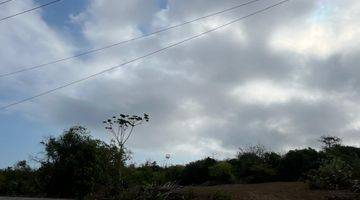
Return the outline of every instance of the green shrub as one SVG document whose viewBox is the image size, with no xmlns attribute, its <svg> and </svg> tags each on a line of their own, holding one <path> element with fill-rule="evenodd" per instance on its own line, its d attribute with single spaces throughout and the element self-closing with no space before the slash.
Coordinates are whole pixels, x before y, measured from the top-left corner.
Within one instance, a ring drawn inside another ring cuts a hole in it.
<svg viewBox="0 0 360 200">
<path fill-rule="evenodd" d="M 4 170 L 0 170 L 0 195 L 20 195 L 24 194 L 31 195 L 41 195 L 42 193 L 37 176 L 37 171 L 33 170 L 28 166 L 26 161 L 20 161 L 13 167 L 9 167 Z"/>
<path fill-rule="evenodd" d="M 181 181 L 179 182 L 183 185 L 200 184 L 201 184 L 211 180 L 210 175 L 210 168 L 214 166 L 216 164 L 216 160 L 215 160 L 211 158 L 208 158 L 194 162 L 192 162 L 185 166 L 185 167 L 181 176 Z"/>
<path fill-rule="evenodd" d="M 330 160 L 334 158 L 339 158 L 344 161 L 354 169 L 352 172 L 352 177 L 355 179 L 360 179 L 360 170 L 356 170 L 356 169 L 360 169 L 360 148 L 353 147 L 349 146 L 342 146 L 338 145 L 331 148 L 326 149 L 326 151 L 327 159 Z"/>
<path fill-rule="evenodd" d="M 126 183 L 124 179 L 123 171 L 124 165 L 124 152 L 122 152 L 116 147 L 112 145 L 108 145 L 103 142 L 91 138 L 86 128 L 79 126 L 75 126 L 66 131 L 60 136 L 56 138 L 51 137 L 42 143 L 45 148 L 46 155 L 39 170 L 39 177 L 44 186 L 47 195 L 53 197 L 61 197 L 70 198 L 75 197 L 82 199 L 87 196 L 100 192 L 106 195 L 112 193 L 120 188 L 125 187 Z"/>
<path fill-rule="evenodd" d="M 147 161 L 147 162 L 137 168 L 133 168 L 131 174 L 129 178 L 133 185 L 139 185 L 159 184 L 163 184 L 167 182 L 166 173 L 165 175 L 164 169 L 159 166 L 156 162 L 151 162 Z"/>
<path fill-rule="evenodd" d="M 323 159 L 323 155 L 319 153 L 315 150 L 311 148 L 307 148 L 307 149 L 296 150 L 292 150 L 287 153 L 281 160 L 279 168 L 280 175 L 283 180 L 288 181 L 297 181 L 302 178 L 305 178 L 307 173 L 311 170 L 315 170 L 319 168 Z"/>
<path fill-rule="evenodd" d="M 335 158 L 323 165 L 317 170 L 313 170 L 309 173 L 308 184 L 309 182 L 311 188 L 326 189 L 334 190 L 345 189 L 351 187 L 352 179 L 352 170 L 351 166 L 339 158 Z"/>
<path fill-rule="evenodd" d="M 174 165 L 176 166 L 171 166 L 167 168 L 165 168 L 165 176 L 167 177 L 168 181 L 175 182 L 180 182 L 182 173 L 183 173 L 184 167 L 185 166 L 178 165 Z"/>
<path fill-rule="evenodd" d="M 212 167 L 210 169 L 210 175 L 213 180 L 217 182 L 215 183 L 230 183 L 234 182 L 234 176 L 232 172 L 232 165 L 227 162 L 223 161 L 216 164 Z"/>
<path fill-rule="evenodd" d="M 253 183 L 266 182 L 274 180 L 277 175 L 277 172 L 275 167 L 279 161 L 277 156 L 271 155 L 265 153 L 261 154 L 250 152 L 246 152 L 238 155 L 238 160 L 230 160 L 229 162 L 233 164 L 234 173 L 237 179 L 243 182 L 249 183 Z M 277 160 L 272 160 L 273 157 Z"/>
<path fill-rule="evenodd" d="M 277 174 L 275 169 L 271 168 L 268 164 L 260 163 L 256 164 L 255 164 L 249 168 L 250 175 L 246 177 L 246 182 L 250 183 L 254 183 L 267 182 L 272 181 L 276 175 Z"/>
</svg>

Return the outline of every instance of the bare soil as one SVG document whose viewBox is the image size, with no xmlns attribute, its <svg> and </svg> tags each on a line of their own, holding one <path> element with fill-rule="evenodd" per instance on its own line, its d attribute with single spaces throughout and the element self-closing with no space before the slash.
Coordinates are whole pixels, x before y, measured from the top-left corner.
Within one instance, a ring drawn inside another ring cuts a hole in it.
<svg viewBox="0 0 360 200">
<path fill-rule="evenodd" d="M 190 193 L 194 194 L 198 200 L 212 199 L 210 198 L 213 194 L 218 193 L 225 194 L 231 196 L 235 200 L 350 200 L 354 199 L 354 194 L 348 191 L 336 191 L 314 190 L 310 190 L 307 185 L 308 184 L 297 182 L 279 182 L 275 183 L 249 184 L 226 185 L 210 186 L 202 186 L 186 187 L 182 189 L 181 193 Z M 51 199 L 33 198 L 20 198 L 0 197 L 0 200 L 49 200 Z"/>
<path fill-rule="evenodd" d="M 235 200 L 320 200 L 337 199 L 341 197 L 340 199 L 347 199 L 349 200 L 354 199 L 354 194 L 348 191 L 334 191 L 314 190 L 310 190 L 306 183 L 292 182 L 293 183 L 284 182 L 278 182 L 276 183 L 250 184 L 230 185 L 211 186 L 197 187 L 187 187 L 183 190 L 187 192 L 193 193 L 201 199 L 209 199 L 209 195 L 210 196 L 215 193 L 219 193 L 231 195 Z"/>
</svg>

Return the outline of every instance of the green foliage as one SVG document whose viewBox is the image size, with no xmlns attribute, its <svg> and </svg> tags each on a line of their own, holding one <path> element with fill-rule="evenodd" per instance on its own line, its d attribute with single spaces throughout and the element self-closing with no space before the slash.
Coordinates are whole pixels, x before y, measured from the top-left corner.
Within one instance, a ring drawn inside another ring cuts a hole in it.
<svg viewBox="0 0 360 200">
<path fill-rule="evenodd" d="M 344 161 L 338 158 L 335 158 L 323 165 L 317 170 L 313 170 L 309 175 L 309 177 L 308 181 L 310 185 L 310 187 L 314 188 L 327 189 L 336 190 L 348 188 L 351 186 L 352 174 L 352 170 L 351 166 Z"/>
<path fill-rule="evenodd" d="M 107 192 L 120 187 L 123 182 L 119 180 L 123 177 L 120 177 L 120 171 L 124 165 L 123 161 L 124 153 L 114 146 L 108 145 L 98 140 L 91 139 L 86 129 L 82 127 L 78 126 L 71 128 L 58 138 L 50 138 L 43 142 L 46 152 L 46 156 L 39 170 L 41 180 L 45 191 L 48 196 L 65 197 L 75 197 L 82 198 L 92 193 L 99 192 L 98 188 L 106 188 Z"/>
<path fill-rule="evenodd" d="M 338 145 L 335 145 L 328 147 L 324 150 L 324 154 L 326 158 L 323 164 L 316 170 L 312 170 L 309 174 L 308 180 L 309 184 L 312 188 L 329 189 L 335 189 L 333 190 L 342 189 L 347 189 L 352 188 L 357 191 L 357 181 L 360 177 L 360 149 L 355 147 L 344 146 Z"/>
<path fill-rule="evenodd" d="M 40 162 L 40 169 L 31 169 L 24 160 L 11 167 L 0 170 L 0 195 L 15 195 L 61 197 L 83 199 L 166 199 L 171 200 L 195 198 L 193 194 L 180 192 L 177 185 L 224 184 L 240 182 L 253 183 L 275 181 L 296 181 L 307 176 L 311 188 L 334 189 L 352 189 L 359 193 L 360 184 L 355 180 L 360 180 L 360 148 L 345 146 L 334 144 L 335 139 L 327 141 L 329 145 L 320 152 L 310 148 L 290 151 L 282 156 L 273 152 L 267 152 L 264 147 L 259 145 L 240 150 L 236 158 L 222 161 L 207 158 L 190 163 L 184 166 L 180 165 L 165 167 L 161 167 L 155 162 L 147 162 L 139 166 L 131 165 L 125 165 L 129 155 L 123 145 L 113 143 L 109 145 L 99 140 L 92 139 L 86 128 L 79 126 L 74 126 L 58 137 L 51 137 L 42 142 L 45 150 L 44 158 Z M 209 196 L 209 199 L 233 199 L 229 195 L 222 193 L 216 193 Z M 148 120 L 147 116 L 143 118 L 132 118 L 136 121 Z M 121 121 L 121 123 L 126 124 L 131 128 L 131 124 Z M 131 116 L 120 116 L 117 120 Z"/>
<path fill-rule="evenodd" d="M 165 171 L 165 176 L 167 177 L 168 181 L 179 183 L 181 181 L 183 172 L 184 170 L 184 166 L 178 165 L 174 165 L 176 166 L 171 166 L 166 168 Z"/>
<path fill-rule="evenodd" d="M 182 185 L 201 184 L 211 180 L 209 178 L 210 176 L 210 168 L 214 166 L 216 164 L 216 160 L 215 160 L 211 158 L 208 158 L 194 162 L 192 162 L 186 165 L 183 171 L 182 178 L 180 182 Z"/>
<path fill-rule="evenodd" d="M 137 168 L 133 167 L 129 175 L 129 179 L 133 185 L 141 185 L 160 184 L 165 184 L 168 180 L 166 177 L 165 170 L 154 162 L 147 161 L 147 162 Z"/>
<path fill-rule="evenodd" d="M 339 158 L 347 162 L 352 168 L 356 169 L 360 169 L 360 148 L 353 147 L 349 146 L 334 146 L 334 147 L 326 149 L 326 155 L 328 160 L 334 159 L 335 158 Z M 354 171 L 354 177 L 358 179 L 360 178 L 360 170 L 356 170 L 358 171 Z"/>
<path fill-rule="evenodd" d="M 10 167 L 4 170 L 0 170 L 0 194 L 9 195 L 11 196 L 19 194 L 26 194 L 37 195 L 41 194 L 41 191 L 39 185 L 39 181 L 36 176 L 37 172 L 33 170 L 27 165 L 26 161 L 19 161 L 14 167 Z"/>
<path fill-rule="evenodd" d="M 250 167 L 249 171 L 251 175 L 246 178 L 247 182 L 252 183 L 256 183 L 267 182 L 275 180 L 276 172 L 277 171 L 269 166 L 269 165 L 261 163 L 262 164 L 257 164 Z"/>
<path fill-rule="evenodd" d="M 237 179 L 242 182 L 252 183 L 265 182 L 269 181 L 276 180 L 277 170 L 281 157 L 277 154 L 273 152 L 266 152 L 265 148 L 259 145 L 256 146 L 247 148 L 248 149 L 240 149 L 237 159 L 228 161 L 233 165 L 234 173 Z"/>
<path fill-rule="evenodd" d="M 274 152 L 266 152 L 263 156 L 264 163 L 265 163 L 270 166 L 270 167 L 274 169 L 278 169 L 279 166 L 282 158 L 281 157 L 280 155 Z"/>
<path fill-rule="evenodd" d="M 235 177 L 234 177 L 233 173 L 232 166 L 230 163 L 223 161 L 224 162 L 220 162 L 216 163 L 213 167 L 210 167 L 210 176 L 212 180 L 219 184 L 225 184 L 234 182 Z"/>
<path fill-rule="evenodd" d="M 317 169 L 318 169 L 322 162 L 324 157 L 320 152 L 319 154 L 316 150 L 309 148 L 305 149 L 299 150 L 292 150 L 290 151 L 281 159 L 279 169 L 280 175 L 283 180 L 291 181 L 295 181 L 300 179 L 306 177 L 306 172 L 307 174 L 310 170 Z"/>
</svg>

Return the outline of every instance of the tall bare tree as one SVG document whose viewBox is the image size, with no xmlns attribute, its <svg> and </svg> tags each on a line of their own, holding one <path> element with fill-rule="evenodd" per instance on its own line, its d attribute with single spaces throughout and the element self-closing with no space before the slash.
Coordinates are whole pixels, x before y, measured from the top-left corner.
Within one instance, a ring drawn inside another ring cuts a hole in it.
<svg viewBox="0 0 360 200">
<path fill-rule="evenodd" d="M 329 149 L 335 146 L 340 145 L 341 145 L 342 139 L 338 137 L 334 136 L 321 136 L 319 140 L 320 142 L 324 144 L 323 148 L 325 149 Z"/>
<path fill-rule="evenodd" d="M 113 116 L 113 117 L 103 121 L 104 126 L 105 124 L 105 129 L 110 133 L 113 138 L 112 141 L 114 141 L 118 147 L 120 151 L 122 164 L 119 168 L 119 174 L 121 178 L 120 180 L 121 184 L 124 184 L 122 177 L 122 166 L 129 157 L 129 156 L 126 152 L 125 144 L 129 139 L 133 132 L 134 128 L 135 127 L 145 122 L 149 122 L 149 115 L 144 113 L 142 117 L 135 115 L 120 114 L 119 116 Z"/>
<path fill-rule="evenodd" d="M 119 149 L 123 152 L 125 149 L 125 145 L 126 143 L 129 139 L 133 132 L 134 128 L 135 127 L 145 122 L 149 122 L 149 115 L 144 113 L 142 117 L 135 115 L 131 115 L 121 114 L 118 116 L 114 116 L 111 118 L 104 121 L 103 122 L 105 125 L 105 129 L 111 134 Z"/>
</svg>

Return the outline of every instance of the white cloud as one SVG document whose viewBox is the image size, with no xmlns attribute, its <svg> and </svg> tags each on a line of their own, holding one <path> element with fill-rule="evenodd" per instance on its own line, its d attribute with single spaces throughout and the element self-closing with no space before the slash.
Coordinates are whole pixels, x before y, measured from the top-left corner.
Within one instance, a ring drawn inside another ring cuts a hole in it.
<svg viewBox="0 0 360 200">
<path fill-rule="evenodd" d="M 134 158 L 155 157 L 162 159 L 165 151 L 182 160 L 190 160 L 214 153 L 230 156 L 242 145 L 263 143 L 271 149 L 279 150 L 310 145 L 322 134 L 337 134 L 356 139 L 353 132 L 358 130 L 359 115 L 353 110 L 360 97 L 353 88 L 358 88 L 358 58 L 357 37 L 359 30 L 357 9 L 359 4 L 356 0 L 334 1 L 327 3 L 337 7 L 325 20 L 311 21 L 318 6 L 312 1 L 291 1 L 287 4 L 200 39 L 190 42 L 96 78 L 22 105 L 9 112 L 35 119 L 45 124 L 63 128 L 78 123 L 82 124 L 93 130 L 96 136 L 105 138 L 101 121 L 107 117 L 120 112 L 133 114 L 150 113 L 151 123 L 138 129 L 128 145 L 137 152 Z M 92 0 L 86 10 L 71 18 L 73 23 L 78 25 L 88 46 L 99 47 L 152 30 L 197 17 L 238 4 L 237 0 L 227 1 L 205 0 L 183 1 L 169 1 L 168 9 L 161 9 L 152 1 L 116 1 Z M 38 71 L 24 74 L 8 79 L 0 79 L 0 89 L 3 103 L 10 102 L 88 75 L 157 49 L 173 41 L 177 41 L 244 14 L 265 4 L 261 3 L 240 10 L 231 14 L 209 19 L 199 23 L 182 27 L 160 35 L 97 53 L 85 58 L 66 62 Z M 25 17 L 16 18 L 12 23 L 0 24 L 8 28 L 1 30 L 0 45 L 8 47 L 0 56 L 0 70 L 6 72 L 14 66 L 37 64 L 71 54 L 78 50 L 59 33 L 46 24 L 37 12 Z"/>
<path fill-rule="evenodd" d="M 318 101 L 323 97 L 318 92 L 314 92 L 301 88 L 291 85 L 291 83 L 281 85 L 267 80 L 255 80 L 235 88 L 231 93 L 235 98 L 239 100 L 243 103 L 250 104 L 264 104 L 262 105 L 282 104 L 287 103 L 293 99 L 297 99 L 305 101 Z"/>
<path fill-rule="evenodd" d="M 316 9 L 308 16 L 303 19 L 282 25 L 279 29 L 272 33 L 272 38 L 270 41 L 270 46 L 276 50 L 279 50 L 292 52 L 306 56 L 316 56 L 324 59 L 337 53 L 348 53 L 359 47 L 360 23 L 357 19 L 360 17 L 360 13 L 358 11 L 360 8 L 360 4 L 352 1 L 345 3 L 341 1 L 321 1 Z"/>
</svg>

